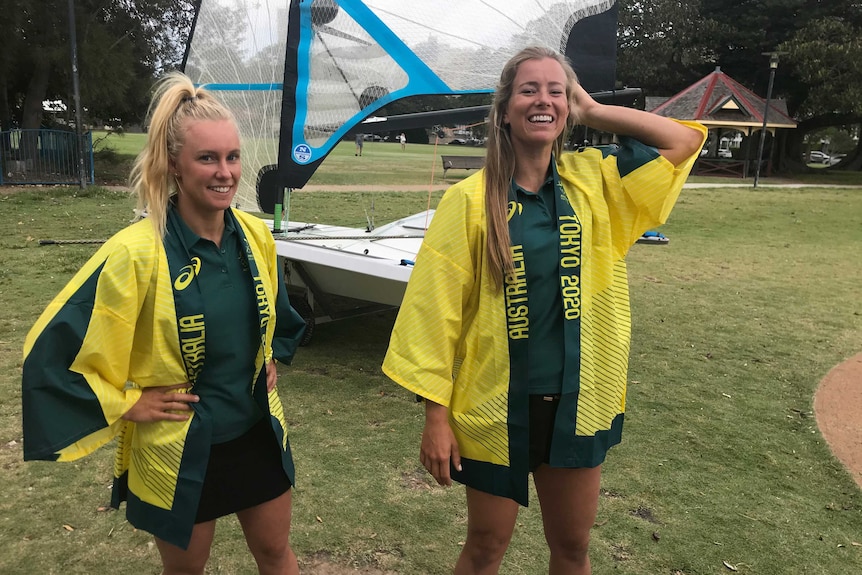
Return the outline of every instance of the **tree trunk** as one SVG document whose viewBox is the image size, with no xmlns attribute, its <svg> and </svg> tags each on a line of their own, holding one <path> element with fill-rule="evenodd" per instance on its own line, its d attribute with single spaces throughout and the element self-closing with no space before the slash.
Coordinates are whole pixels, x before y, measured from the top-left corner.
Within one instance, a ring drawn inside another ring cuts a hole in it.
<svg viewBox="0 0 862 575">
<path fill-rule="evenodd" d="M 9 102 L 8 82 L 5 76 L 0 79 L 0 130 L 7 131 L 11 129 L 12 123 L 12 114 Z"/>
<path fill-rule="evenodd" d="M 20 152 L 22 160 L 36 160 L 38 155 L 38 129 L 40 128 L 43 114 L 43 102 L 46 96 L 49 79 L 50 68 L 47 59 L 40 57 L 36 57 L 33 62 L 34 66 L 33 72 L 28 85 L 22 112 L 22 119 L 21 128 L 25 131 L 22 138 Z"/>
<path fill-rule="evenodd" d="M 851 156 L 844 162 L 842 162 L 841 169 L 857 171 L 862 170 L 862 139 L 858 139 L 856 147 L 848 156 Z M 862 123 L 857 126 L 857 133 L 862 132 Z"/>
</svg>

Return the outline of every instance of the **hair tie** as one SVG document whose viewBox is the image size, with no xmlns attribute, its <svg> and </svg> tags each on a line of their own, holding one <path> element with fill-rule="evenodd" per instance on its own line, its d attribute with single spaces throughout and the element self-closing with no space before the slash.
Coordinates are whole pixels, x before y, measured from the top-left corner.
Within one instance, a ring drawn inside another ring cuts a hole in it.
<svg viewBox="0 0 862 575">
<path fill-rule="evenodd" d="M 181 102 L 186 103 L 195 101 L 197 98 L 197 96 L 187 96 L 182 98 Z"/>
</svg>

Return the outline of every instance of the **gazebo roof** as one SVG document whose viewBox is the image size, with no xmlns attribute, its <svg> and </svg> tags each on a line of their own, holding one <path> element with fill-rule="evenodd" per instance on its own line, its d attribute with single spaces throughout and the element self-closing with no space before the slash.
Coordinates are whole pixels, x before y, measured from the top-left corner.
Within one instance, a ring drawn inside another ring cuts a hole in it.
<svg viewBox="0 0 862 575">
<path fill-rule="evenodd" d="M 763 125 L 766 101 L 721 71 L 719 66 L 713 72 L 650 110 L 657 114 L 682 120 L 693 120 L 701 123 L 708 127 L 724 127 L 740 129 L 755 126 L 759 127 Z M 767 127 L 772 129 L 779 128 L 795 128 L 797 124 L 787 113 L 786 102 L 781 99 L 770 98 L 767 116 Z"/>
</svg>

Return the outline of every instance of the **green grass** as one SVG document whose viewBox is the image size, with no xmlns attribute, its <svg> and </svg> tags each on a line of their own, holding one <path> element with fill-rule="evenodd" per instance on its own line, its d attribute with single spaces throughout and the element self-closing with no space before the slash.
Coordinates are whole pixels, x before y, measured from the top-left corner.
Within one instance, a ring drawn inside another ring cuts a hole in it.
<svg viewBox="0 0 862 575">
<path fill-rule="evenodd" d="M 862 492 L 833 457 L 818 430 L 812 412 L 813 390 L 831 367 L 862 349 L 862 189 L 783 189 L 686 189 L 663 232 L 672 239 L 667 246 L 634 246 L 629 258 L 634 327 L 624 442 L 609 453 L 591 555 L 596 575 L 712 575 L 730 572 L 723 561 L 747 575 L 828 575 L 862 573 Z M 390 312 L 317 325 L 311 345 L 300 349 L 292 367 L 280 366 L 280 383 L 298 470 L 292 542 L 303 564 L 320 557 L 343 567 L 415 575 L 449 574 L 465 534 L 464 488 L 436 488 L 417 460 L 423 409 L 379 372 L 395 313 Z M 97 245 L 38 246 L 38 239 L 104 238 L 127 224 L 134 204 L 127 194 L 98 189 L 39 188 L 0 197 L 0 251 L 0 302 L 0 459 L 5 487 L 0 493 L 0 573 L 158 573 L 160 560 L 148 534 L 133 530 L 121 512 L 107 511 L 112 453 L 107 448 L 73 464 L 21 461 L 21 352 L 24 336 L 44 307 Z M 425 208 L 424 193 L 330 193 L 294 193 L 291 217 L 347 224 L 362 220 L 372 198 L 379 223 Z M 538 506 L 522 510 L 502 574 L 531 575 L 544 572 L 547 559 Z M 256 573 L 235 519 L 220 520 L 209 573 Z"/>
<path fill-rule="evenodd" d="M 444 177 L 440 155 L 484 155 L 486 149 L 467 146 L 408 143 L 406 150 L 400 150 L 400 144 L 392 142 L 365 142 L 361 158 L 354 156 L 355 147 L 352 142 L 345 141 L 336 145 L 309 181 L 309 185 L 375 185 L 383 187 L 397 185 L 433 185 L 443 183 L 453 183 L 472 173 L 473 170 L 451 170 Z M 106 150 L 113 153 L 112 161 L 96 161 L 96 181 L 103 184 L 124 184 L 132 161 L 144 145 L 147 134 L 94 132 L 97 152 Z M 862 172 L 826 169 L 815 165 L 810 172 L 795 174 L 789 179 L 783 176 L 767 177 L 761 174 L 760 183 L 764 185 L 787 182 L 848 185 L 862 185 Z M 753 176 L 746 178 L 703 176 L 691 176 L 689 182 L 752 185 Z M 254 179 L 256 170 L 248 166 L 246 176 Z"/>
<path fill-rule="evenodd" d="M 93 136 L 95 151 L 106 150 L 111 150 L 117 154 L 121 155 L 136 156 L 144 147 L 146 140 L 147 134 L 143 133 L 94 131 Z"/>
<path fill-rule="evenodd" d="M 829 169 L 828 167 L 811 167 L 813 170 L 799 175 L 795 178 L 804 183 L 826 184 L 855 186 L 862 185 L 862 172 L 857 170 L 855 171 Z"/>
<path fill-rule="evenodd" d="M 367 225 L 366 213 L 368 218 L 373 217 L 376 227 L 408 215 L 417 213 L 436 206 L 443 194 L 440 190 L 430 194 L 411 192 L 314 192 L 298 191 L 291 194 L 290 203 L 290 219 L 296 221 L 322 223 L 363 228 Z"/>
<path fill-rule="evenodd" d="M 419 185 L 443 182 L 454 182 L 475 171 L 461 169 L 449 171 L 444 179 L 442 163 L 439 157 L 443 155 L 461 155 L 484 156 L 486 149 L 478 147 L 424 144 L 408 144 L 405 150 L 401 150 L 400 144 L 387 142 L 365 142 L 362 157 L 355 157 L 353 143 L 343 142 L 338 144 L 311 178 L 308 184 L 321 185 L 354 185 L 358 184 L 389 185 L 403 184 L 408 185 Z"/>
</svg>

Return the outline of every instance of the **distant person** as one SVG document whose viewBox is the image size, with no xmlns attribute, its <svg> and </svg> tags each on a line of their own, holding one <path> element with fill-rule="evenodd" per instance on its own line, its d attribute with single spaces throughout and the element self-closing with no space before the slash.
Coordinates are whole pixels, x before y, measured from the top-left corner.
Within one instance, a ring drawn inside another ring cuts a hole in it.
<svg viewBox="0 0 862 575">
<path fill-rule="evenodd" d="M 520 505 L 527 505 L 529 473 L 533 475 L 550 552 L 549 574 L 590 574 L 588 545 L 598 506 L 601 466 L 610 447 L 621 441 L 630 337 L 630 315 L 625 255 L 643 232 L 666 219 L 701 148 L 707 130 L 697 124 L 685 124 L 635 109 L 597 103 L 578 83 L 574 71 L 562 56 L 546 48 L 527 48 L 506 63 L 494 96 L 484 169 L 451 187 L 441 200 L 422 244 L 393 331 L 382 369 L 394 381 L 425 399 L 425 422 L 419 460 L 441 486 L 456 481 L 466 484 L 467 536 L 454 570 L 455 574 L 497 574 L 511 538 Z M 563 153 L 563 146 L 574 123 L 619 135 L 619 145 Z"/>
<path fill-rule="evenodd" d="M 294 469 L 282 405 L 276 387 L 276 360 L 289 364 L 306 325 L 289 304 L 271 232 L 261 219 L 230 208 L 241 176 L 239 131 L 231 111 L 181 73 L 171 73 L 158 83 L 150 108 L 147 142 L 133 169 L 131 181 L 141 211 L 149 215 L 116 234 L 86 263 L 45 310 L 25 340 L 23 372 L 24 458 L 69 461 L 85 456 L 115 438 L 117 444 L 111 505 L 117 508 L 125 500 L 128 522 L 154 535 L 165 573 L 204 573 L 219 516 L 236 514 L 260 573 L 298 574 L 297 560 L 289 544 Z"/>
<path fill-rule="evenodd" d="M 402 151 L 406 149 L 406 143 L 407 141 L 406 136 L 403 132 L 399 135 L 399 139 Z"/>
<path fill-rule="evenodd" d="M 356 134 L 355 139 L 355 156 L 361 156 L 364 143 L 364 138 L 362 134 Z"/>
</svg>

